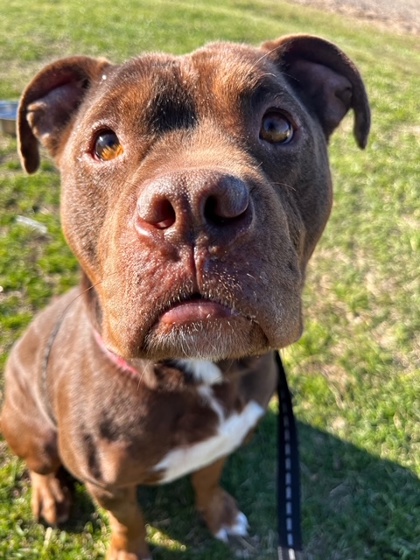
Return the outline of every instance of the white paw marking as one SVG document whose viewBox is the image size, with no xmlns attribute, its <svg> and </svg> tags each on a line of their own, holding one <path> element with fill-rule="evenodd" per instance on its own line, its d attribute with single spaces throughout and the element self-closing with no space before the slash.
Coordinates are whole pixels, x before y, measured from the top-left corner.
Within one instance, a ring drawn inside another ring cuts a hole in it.
<svg viewBox="0 0 420 560">
<path fill-rule="evenodd" d="M 225 543 L 229 542 L 228 541 L 228 535 L 226 530 L 222 528 L 215 534 L 215 538 Z"/>
<path fill-rule="evenodd" d="M 235 520 L 235 523 L 228 532 L 232 535 L 243 536 L 247 536 L 248 534 L 249 525 L 246 515 L 241 512 L 239 512 Z"/>
<path fill-rule="evenodd" d="M 246 537 L 248 534 L 249 524 L 247 519 L 245 515 L 241 512 L 239 512 L 232 526 L 224 525 L 215 535 L 215 537 L 223 542 L 228 542 L 228 536 L 239 536 Z"/>
</svg>

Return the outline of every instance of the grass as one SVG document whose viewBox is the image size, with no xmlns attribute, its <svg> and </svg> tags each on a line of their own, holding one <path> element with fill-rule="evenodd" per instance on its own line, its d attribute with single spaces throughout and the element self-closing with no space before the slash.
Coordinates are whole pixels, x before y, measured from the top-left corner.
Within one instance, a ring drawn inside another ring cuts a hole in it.
<svg viewBox="0 0 420 560">
<path fill-rule="evenodd" d="M 116 2 L 68 0 L 45 1 L 11 0 L 0 16 L 4 32 L 0 36 L 0 98 L 17 98 L 28 81 L 48 60 L 76 53 L 104 55 L 118 62 L 143 50 L 166 50 L 183 53 L 207 41 L 221 38 L 254 43 L 289 32 L 312 32 L 336 41 L 357 63 L 365 76 L 373 108 L 373 131 L 367 152 L 358 151 L 351 137 L 351 119 L 347 119 L 331 143 L 331 159 L 336 191 L 333 215 L 309 268 L 305 298 L 306 330 L 300 342 L 284 352 L 294 393 L 300 432 L 303 481 L 303 521 L 308 560 L 415 560 L 420 557 L 420 414 L 418 397 L 420 390 L 420 288 L 418 266 L 420 243 L 418 183 L 420 52 L 415 38 L 396 35 L 332 15 L 274 0 L 228 0 L 202 1 L 127 0 L 123 7 Z M 60 233 L 58 209 L 59 179 L 50 162 L 44 161 L 41 173 L 29 178 L 20 171 L 14 139 L 0 136 L 0 370 L 4 364 L 8 350 L 38 309 L 42 308 L 53 294 L 61 293 L 77 281 L 77 266 Z M 155 560 L 253 558 L 263 560 L 275 558 L 275 402 L 253 442 L 230 459 L 224 484 L 236 494 L 251 523 L 253 537 L 231 549 L 213 541 L 197 521 L 192 508 L 192 492 L 187 480 L 141 493 Z M 31 520 L 28 479 L 22 463 L 11 456 L 0 439 L 0 558 L 80 560 L 103 557 L 108 535 L 107 519 L 94 509 L 81 485 L 73 522 L 62 529 L 49 529 Z M 47 226 L 46 234 L 18 223 L 17 216 L 29 217 Z"/>
</svg>

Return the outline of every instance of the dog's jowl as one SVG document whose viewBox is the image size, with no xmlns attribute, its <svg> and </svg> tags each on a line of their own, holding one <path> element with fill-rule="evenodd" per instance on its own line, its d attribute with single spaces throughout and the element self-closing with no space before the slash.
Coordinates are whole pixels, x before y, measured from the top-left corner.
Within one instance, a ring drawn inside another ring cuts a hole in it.
<svg viewBox="0 0 420 560">
<path fill-rule="evenodd" d="M 85 483 L 94 499 L 109 512 L 112 533 L 108 559 L 143 560 L 150 557 L 136 491 L 138 485 L 160 484 L 191 473 L 197 508 L 212 534 L 226 541 L 229 535 L 245 535 L 249 524 L 234 500 L 219 484 L 225 459 L 240 445 L 262 416 L 277 384 L 274 351 L 298 340 L 302 330 L 301 297 L 307 263 L 328 219 L 333 193 L 326 149 L 330 135 L 351 108 L 354 113 L 354 135 L 360 148 L 366 145 L 370 119 L 367 97 L 359 72 L 342 51 L 326 40 L 295 34 L 256 47 L 216 42 L 183 57 L 147 53 L 122 65 L 82 56 L 60 60 L 44 68 L 25 89 L 19 109 L 19 145 L 23 166 L 30 174 L 38 170 L 40 145 L 54 158 L 62 177 L 61 215 L 64 233 L 83 270 L 80 286 L 60 298 L 36 318 L 12 352 L 6 369 L 6 388 L 0 428 L 12 450 L 25 461 L 31 474 L 33 515 L 55 525 L 68 519 L 72 499 L 68 473 Z"/>
</svg>

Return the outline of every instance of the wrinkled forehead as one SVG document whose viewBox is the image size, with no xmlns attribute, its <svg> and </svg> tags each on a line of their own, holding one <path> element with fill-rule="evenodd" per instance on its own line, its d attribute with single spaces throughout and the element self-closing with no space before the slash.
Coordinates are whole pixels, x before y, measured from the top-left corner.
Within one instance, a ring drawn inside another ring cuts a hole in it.
<svg viewBox="0 0 420 560">
<path fill-rule="evenodd" d="M 192 92 L 205 92 L 224 85 L 229 89 L 238 92 L 244 92 L 257 86 L 258 84 L 272 67 L 267 58 L 266 53 L 258 49 L 247 46 L 228 43 L 213 43 L 196 51 L 191 54 L 182 56 L 174 56 L 163 54 L 147 54 L 132 60 L 121 67 L 119 77 L 124 81 L 134 83 L 145 79 L 151 88 L 158 90 L 174 87 L 181 87 Z"/>
<path fill-rule="evenodd" d="M 161 54 L 148 54 L 132 60 L 121 66 L 113 67 L 102 76 L 103 97 L 114 107 L 123 104 L 125 112 L 128 106 L 140 108 L 148 115 L 148 120 L 158 128 L 193 125 L 199 117 L 205 116 L 216 103 L 227 106 L 232 106 L 248 95 L 252 95 L 257 90 L 275 89 L 278 78 L 274 75 L 275 69 L 262 50 L 245 46 L 226 43 L 216 43 L 184 56 L 173 56 Z"/>
<path fill-rule="evenodd" d="M 193 53 L 186 61 L 191 60 L 201 78 L 208 79 L 210 85 L 216 88 L 222 88 L 240 95 L 252 91 L 270 78 L 274 69 L 267 57 L 267 53 L 259 49 L 244 45 L 225 43 L 213 43 Z"/>
</svg>

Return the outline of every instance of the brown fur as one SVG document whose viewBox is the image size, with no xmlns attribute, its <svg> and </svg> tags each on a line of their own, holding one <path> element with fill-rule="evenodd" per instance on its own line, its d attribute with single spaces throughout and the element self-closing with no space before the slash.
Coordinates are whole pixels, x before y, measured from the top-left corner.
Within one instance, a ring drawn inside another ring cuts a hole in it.
<svg viewBox="0 0 420 560">
<path fill-rule="evenodd" d="M 68 518 L 72 494 L 65 482 L 64 469 L 86 483 L 88 490 L 110 514 L 112 535 L 108 558 L 122 560 L 149 558 L 141 512 L 136 499 L 136 485 L 158 483 L 166 475 L 155 467 L 172 451 L 211 441 L 221 424 L 247 411 L 251 402 L 266 409 L 277 382 L 273 351 L 294 342 L 302 331 L 301 296 L 307 263 L 328 219 L 333 198 L 326 146 L 330 135 L 350 108 L 355 112 L 355 138 L 364 148 L 369 128 L 369 110 L 364 85 L 354 65 L 337 47 L 321 39 L 299 34 L 266 43 L 260 48 L 224 43 L 211 44 L 184 57 L 150 53 L 117 67 L 103 59 L 76 57 L 55 62 L 40 72 L 23 94 L 19 114 L 19 139 L 23 165 L 30 174 L 39 167 L 39 144 L 54 157 L 62 176 L 62 221 L 65 235 L 83 270 L 82 285 L 58 300 L 37 317 L 12 352 L 6 371 L 6 397 L 1 419 L 2 431 L 13 451 L 26 461 L 33 481 L 33 512 L 53 525 Z M 218 486 L 225 457 L 216 457 L 193 474 L 197 505 L 212 534 L 234 526 L 238 511 L 235 501 Z M 292 124 L 293 136 L 289 143 L 267 141 L 261 136 L 261 122 L 274 111 Z M 179 359 L 212 360 L 220 369 L 221 381 L 208 387 L 184 368 Z M 121 144 L 117 158 L 103 162 L 92 155 L 100 131 L 115 131 Z"/>
</svg>

